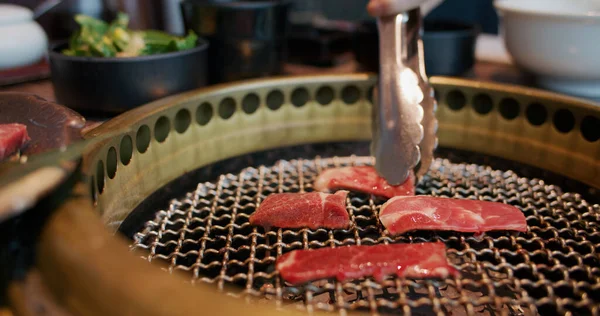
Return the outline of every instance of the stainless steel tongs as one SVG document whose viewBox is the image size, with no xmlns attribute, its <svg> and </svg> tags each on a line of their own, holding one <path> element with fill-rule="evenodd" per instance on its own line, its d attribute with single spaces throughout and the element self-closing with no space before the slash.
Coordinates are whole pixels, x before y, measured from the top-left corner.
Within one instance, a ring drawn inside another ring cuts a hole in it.
<svg viewBox="0 0 600 316">
<path fill-rule="evenodd" d="M 419 8 L 393 16 L 378 18 L 380 54 L 380 76 L 372 116 L 373 139 L 370 150 L 376 159 L 376 169 L 380 175 L 393 185 L 401 184 L 406 180 L 411 170 L 415 170 L 416 176 L 420 177 L 426 173 L 433 159 L 433 152 L 437 145 L 437 121 L 434 114 L 436 105 L 432 90 L 428 83 L 424 67 L 423 47 L 421 39 L 422 21 Z"/>
</svg>

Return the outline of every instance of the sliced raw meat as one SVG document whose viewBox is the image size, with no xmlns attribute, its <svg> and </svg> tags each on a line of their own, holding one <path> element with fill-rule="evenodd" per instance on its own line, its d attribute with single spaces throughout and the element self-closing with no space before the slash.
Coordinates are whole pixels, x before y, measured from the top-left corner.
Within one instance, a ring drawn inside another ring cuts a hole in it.
<svg viewBox="0 0 600 316">
<path fill-rule="evenodd" d="M 347 228 L 350 224 L 349 215 L 345 207 L 346 201 L 347 191 L 341 191 L 331 194 L 318 192 L 304 193 L 287 193 L 271 194 L 261 203 L 256 211 L 249 218 L 250 224 L 257 226 L 262 226 L 268 229 L 272 227 L 287 228 L 298 228 L 307 227 L 312 229 L 316 229 L 321 227 L 334 229 L 343 228 Z"/>
<path fill-rule="evenodd" d="M 379 214 L 379 218 L 390 234 L 396 235 L 415 230 L 439 230 L 482 233 L 481 232 L 497 230 L 527 231 L 527 224 L 524 214 L 516 207 L 502 203 L 474 200 L 469 200 L 424 196 L 414 196 L 412 197 L 396 197 L 389 200 L 383 205 Z"/>
<path fill-rule="evenodd" d="M 401 277 L 412 278 L 445 278 L 450 275 L 456 275 L 457 271 L 447 262 L 444 242 L 436 242 L 432 243 L 400 244 L 365 246 L 350 246 L 335 248 L 323 248 L 315 250 L 295 250 L 280 257 L 276 262 L 276 268 L 284 280 L 293 284 L 297 284 L 320 279 L 334 277 L 340 281 L 367 276 L 372 276 L 381 281 L 385 276 L 395 274 Z"/>
<path fill-rule="evenodd" d="M 384 197 L 389 198 L 396 196 L 415 195 L 415 177 L 412 172 L 407 180 L 402 185 L 394 186 L 388 184 L 384 178 L 380 177 L 374 167 L 368 166 L 356 166 L 354 167 L 346 167 L 330 169 L 323 171 L 317 178 L 314 183 L 314 189 L 318 191 L 325 192 L 337 189 L 343 189 L 362 192 Z"/>
<path fill-rule="evenodd" d="M 0 124 L 0 160 L 2 160 L 9 156 L 13 154 L 23 147 L 30 139 L 27 132 L 27 128 L 25 125 L 13 123 L 14 124 Z"/>
</svg>

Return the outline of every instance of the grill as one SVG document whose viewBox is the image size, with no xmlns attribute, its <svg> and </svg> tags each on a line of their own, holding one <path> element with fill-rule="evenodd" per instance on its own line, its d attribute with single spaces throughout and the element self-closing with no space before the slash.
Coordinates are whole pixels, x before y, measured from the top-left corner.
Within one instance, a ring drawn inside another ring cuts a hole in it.
<svg viewBox="0 0 600 316">
<path fill-rule="evenodd" d="M 598 106 L 558 95 L 528 89 L 448 78 L 431 78 L 439 103 L 436 115 L 439 123 L 437 160 L 417 188 L 417 194 L 496 201 L 516 205 L 527 215 L 528 233 L 493 232 L 479 235 L 444 232 L 415 232 L 396 237 L 387 236 L 376 216 L 382 201 L 363 194 L 351 193 L 346 203 L 353 223 L 349 230 L 265 230 L 248 225 L 248 217 L 270 193 L 311 191 L 314 178 L 321 169 L 339 165 L 373 164 L 368 155 L 372 90 L 376 79 L 364 74 L 278 78 L 215 86 L 170 97 L 127 112 L 89 132 L 85 137 L 97 139 L 84 148 L 78 184 L 63 185 L 52 197 L 63 202 L 47 221 L 37 243 L 36 267 L 53 301 L 74 314 L 95 315 L 145 314 L 158 316 L 195 314 L 200 310 L 207 314 L 266 315 L 330 311 L 341 314 L 352 313 L 430 315 L 589 315 L 600 314 L 600 208 L 600 112 Z M 460 277 L 441 280 L 417 280 L 389 277 L 381 282 L 368 277 L 345 282 L 321 280 L 295 287 L 285 283 L 273 268 L 277 257 L 294 249 L 437 241 L 446 243 L 449 260 L 461 273 Z M 30 287 L 14 286 L 10 298 L 12 307 L 23 310 Z M 37 300 L 33 309 L 19 311 L 18 315 L 40 310 Z M 56 164 L 56 156 L 46 156 L 43 163 Z M 61 156 L 76 156 L 80 146 Z"/>
<path fill-rule="evenodd" d="M 352 223 L 351 228 L 344 230 L 278 229 L 269 231 L 251 226 L 248 222 L 249 216 L 268 194 L 280 192 L 311 192 L 313 179 L 325 168 L 374 163 L 370 157 L 350 157 L 281 160 L 271 166 L 248 167 L 235 174 L 230 173 L 219 175 L 218 180 L 198 184 L 196 189 L 170 202 L 168 208 L 156 212 L 156 217 L 145 223 L 144 229 L 135 234 L 132 247 L 147 261 L 165 261 L 168 271 L 184 271 L 192 283 L 209 283 L 233 296 L 248 296 L 277 301 L 279 308 L 299 308 L 307 311 L 322 310 L 346 312 L 355 310 L 381 314 L 402 312 L 414 315 L 476 315 L 547 315 L 571 313 L 575 315 L 598 314 L 600 299 L 600 264 L 597 252 L 600 248 L 600 208 L 587 202 L 578 194 L 568 193 L 539 179 L 521 177 L 513 171 L 497 170 L 477 164 L 453 163 L 446 159 L 437 159 L 417 188 L 417 194 L 503 202 L 518 206 L 526 215 L 529 231 L 523 234 L 495 232 L 482 235 L 430 232 L 422 232 L 393 237 L 387 235 L 377 216 L 382 201 L 365 194 L 352 193 L 346 200 Z M 321 280 L 301 286 L 288 286 L 272 268 L 278 255 L 296 249 L 429 241 L 446 242 L 449 261 L 462 272 L 460 277 L 443 280 L 413 280 L 391 277 L 380 283 L 370 277 L 344 282 Z"/>
</svg>

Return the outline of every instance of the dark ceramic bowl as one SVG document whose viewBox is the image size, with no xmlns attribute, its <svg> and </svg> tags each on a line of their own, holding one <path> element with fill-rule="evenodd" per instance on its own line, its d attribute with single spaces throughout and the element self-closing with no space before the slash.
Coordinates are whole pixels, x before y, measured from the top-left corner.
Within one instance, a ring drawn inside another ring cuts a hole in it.
<svg viewBox="0 0 600 316">
<path fill-rule="evenodd" d="M 60 44 L 50 50 L 49 55 L 51 70 L 51 77 L 56 98 L 59 103 L 86 113 L 119 113 L 147 103 L 166 96 L 201 87 L 207 85 L 207 53 L 208 43 L 201 38 L 195 48 L 178 52 L 137 57 L 117 58 L 79 57 L 63 55 L 60 51 L 65 48 L 67 44 Z"/>
<path fill-rule="evenodd" d="M 426 72 L 428 76 L 442 75 L 447 76 L 457 76 L 463 74 L 473 67 L 475 56 L 475 46 L 478 33 L 477 27 L 457 22 L 443 21 L 437 21 L 425 19 L 424 24 L 423 41 Z M 364 21 L 360 26 L 355 34 L 354 51 L 358 62 L 365 71 L 378 72 L 379 62 L 379 52 L 377 27 L 375 21 Z"/>
<path fill-rule="evenodd" d="M 423 40 L 426 70 L 428 75 L 456 76 L 461 75 L 473 67 L 475 59 L 475 55 L 476 39 L 478 34 L 478 30 L 476 26 L 456 22 L 446 21 L 431 21 L 425 20 Z"/>
</svg>

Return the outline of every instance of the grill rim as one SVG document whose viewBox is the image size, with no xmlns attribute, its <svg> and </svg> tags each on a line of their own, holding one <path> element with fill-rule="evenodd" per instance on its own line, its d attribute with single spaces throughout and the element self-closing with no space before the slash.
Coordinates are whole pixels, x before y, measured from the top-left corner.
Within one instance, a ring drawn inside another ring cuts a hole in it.
<svg viewBox="0 0 600 316">
<path fill-rule="evenodd" d="M 140 153 L 135 151 L 128 166 L 119 164 L 116 177 L 110 180 L 106 172 L 97 174 L 104 180 L 91 183 L 95 193 L 107 187 L 110 192 L 98 195 L 96 208 L 114 232 L 123 219 L 146 197 L 183 173 L 217 161 L 247 152 L 319 141 L 370 140 L 370 101 L 368 95 L 375 83 L 375 77 L 365 74 L 308 76 L 255 80 L 206 88 L 147 104 L 147 114 L 141 109 L 126 113 L 89 132 L 90 137 L 117 131 L 126 131 L 128 136 L 135 139 L 135 130 L 145 126 L 152 139 L 154 127 L 163 117 L 173 120 L 179 110 L 187 110 L 193 113 L 196 105 L 208 102 L 216 107 L 223 99 L 232 99 L 239 104 L 246 93 L 258 93 L 261 99 L 274 91 L 283 92 L 285 103 L 276 110 L 270 110 L 263 104 L 252 114 L 248 114 L 238 105 L 231 119 L 217 119 L 218 108 L 214 108 L 214 118 L 208 124 L 188 129 L 184 134 L 177 134 L 174 129 L 163 143 L 150 140 L 150 145 Z M 548 92 L 515 86 L 443 77 L 432 77 L 431 82 L 440 97 L 437 113 L 439 124 L 439 145 L 482 153 L 541 167 L 580 181 L 596 188 L 600 187 L 600 162 L 599 141 L 589 143 L 578 131 L 581 120 L 587 115 L 599 116 L 599 107 L 589 102 Z M 540 103 L 552 114 L 561 109 L 567 109 L 575 115 L 577 124 L 575 129 L 566 134 L 559 131 L 548 121 L 540 127 L 528 123 L 524 108 L 533 103 Z M 300 109 L 291 104 L 291 95 L 298 89 L 306 89 L 311 93 L 328 84 L 336 90 L 336 102 L 323 107 L 313 99 Z M 95 170 L 94 166 L 105 161 L 108 148 L 119 148 L 119 139 L 115 138 L 85 155 L 86 170 Z M 476 96 L 482 94 L 491 96 L 495 109 L 486 115 L 478 114 L 469 103 Z M 347 86 L 357 86 L 362 96 L 356 104 L 345 105 L 341 90 Z M 520 109 L 517 118 L 507 119 L 501 115 L 501 105 L 507 101 L 516 102 Z M 458 110 L 450 110 L 446 97 L 453 93 L 462 94 L 468 102 Z M 268 137 L 267 141 L 260 141 L 250 138 L 245 142 L 239 142 L 231 129 L 242 128 L 255 138 Z M 223 142 L 233 144 L 226 150 L 209 142 L 199 143 L 198 139 L 219 139 Z M 288 122 L 275 127 L 281 133 L 287 133 L 285 138 L 273 137 L 272 124 L 263 124 L 269 122 Z M 304 132 L 286 126 L 305 123 Z M 210 155 L 198 155 L 205 147 L 209 145 Z M 173 146 L 183 146 L 185 153 L 172 150 Z M 162 163 L 147 156 L 161 156 Z M 151 178 L 141 170 L 153 170 Z M 165 165 L 165 160 L 172 160 L 166 172 Z M 548 139 L 553 140 L 548 147 Z"/>
<path fill-rule="evenodd" d="M 139 232 L 145 222 L 154 218 L 157 207 L 161 209 L 166 209 L 171 199 L 176 198 L 172 193 L 193 191 L 199 183 L 216 181 L 218 175 L 230 173 L 236 174 L 249 165 L 238 164 L 240 161 L 252 159 L 252 157 L 260 156 L 270 152 L 281 152 L 281 149 L 272 149 L 230 158 L 212 165 L 209 174 L 205 174 L 205 166 L 189 172 L 168 183 L 154 192 L 133 209 L 118 227 L 117 231 L 132 240 L 135 234 Z M 597 190 L 579 181 L 573 180 L 566 177 L 537 167 L 483 154 L 443 147 L 439 147 L 436 151 L 436 158 L 449 159 L 450 162 L 483 165 L 489 166 L 494 169 L 507 169 L 498 167 L 500 165 L 505 166 L 521 175 L 517 170 L 527 169 L 527 177 L 543 179 L 547 184 L 556 185 L 562 188 L 567 192 L 578 192 L 587 201 L 594 204 L 600 203 L 600 197 Z M 354 154 L 358 156 L 368 156 L 368 142 L 347 142 L 343 143 L 328 143 L 316 144 L 323 146 L 334 146 L 339 145 L 356 147 L 357 151 L 348 154 Z M 302 156 L 277 156 L 282 158 L 275 158 L 251 166 L 258 167 L 258 165 L 274 165 L 278 160 L 311 159 L 308 155 Z M 226 168 L 234 162 L 241 167 L 237 168 Z M 469 157 L 473 160 L 460 160 L 464 157 Z M 300 148 L 305 145 L 298 145 L 291 148 Z M 452 157 L 457 155 L 461 157 Z M 215 171 L 215 169 L 224 171 Z M 325 158 L 328 156 L 320 156 Z M 218 164 L 218 167 L 213 167 Z"/>
<path fill-rule="evenodd" d="M 91 315 L 103 313 L 93 308 L 95 299 L 85 295 L 85 291 L 74 283 L 73 276 L 78 276 L 85 280 L 91 270 L 98 277 L 90 280 L 89 286 L 102 285 L 96 288 L 102 289 L 99 294 L 112 299 L 102 301 L 116 314 L 123 308 L 133 309 L 143 306 L 149 309 L 152 314 L 162 314 L 161 301 L 151 299 L 153 293 L 161 293 L 165 295 L 172 295 L 169 291 L 159 290 L 153 282 L 145 282 L 147 287 L 129 286 L 120 283 L 122 279 L 105 270 L 99 262 L 106 263 L 108 259 L 93 253 L 86 253 L 85 248 L 91 240 L 111 247 L 109 253 L 126 250 L 126 243 L 113 236 L 103 224 L 97 213 L 90 206 L 88 184 L 83 185 L 75 192 L 80 200 L 70 199 L 65 206 L 61 207 L 46 227 L 39 248 L 38 265 L 53 293 L 62 299 L 61 303 L 74 310 L 84 310 Z M 438 78 L 431 83 L 451 88 L 473 91 L 491 91 L 495 94 L 514 94 L 534 100 L 538 99 L 571 108 L 589 112 L 598 117 L 600 110 L 590 103 L 575 99 L 529 89 L 451 79 Z M 118 117 L 99 129 L 91 131 L 86 137 L 96 136 L 108 131 L 114 132 L 123 128 L 130 128 L 136 122 L 166 111 L 174 112 L 179 109 L 176 102 L 184 102 L 196 93 L 211 92 L 229 93 L 228 89 L 234 89 L 234 85 L 215 87 L 166 99 L 141 108 L 137 111 Z M 113 262 L 124 274 L 145 280 L 159 278 L 156 267 L 148 269 L 129 259 L 139 260 L 124 254 L 123 258 L 112 257 Z M 226 302 L 232 306 L 239 306 L 233 301 L 226 301 L 222 296 L 206 302 L 197 299 L 203 295 L 207 294 L 207 290 L 188 288 L 180 297 L 195 298 L 173 308 L 170 312 L 186 312 L 186 308 L 204 308 L 209 307 L 220 301 Z M 123 293 L 127 290 L 140 291 L 140 296 L 130 297 L 132 301 L 120 305 L 109 303 L 120 301 L 110 292 Z M 366 75 L 351 76 L 343 75 L 312 78 L 312 82 L 324 82 L 324 80 L 340 80 L 347 83 L 349 77 L 359 80 L 367 80 Z M 86 153 L 86 171 L 89 176 L 90 167 L 102 157 L 94 155 L 106 155 L 97 147 L 93 154 Z M 163 281 L 178 292 L 182 287 L 177 278 L 170 277 Z M 245 313 L 271 314 L 272 308 L 255 309 L 243 309 Z M 297 78 L 286 78 L 272 84 L 293 84 Z M 259 86 L 262 81 L 254 81 L 245 87 Z M 64 240 L 69 240 L 71 248 L 65 247 Z M 86 238 L 82 238 L 75 233 L 71 226 Z M 141 110 L 149 110 L 148 115 L 141 115 Z M 303 82 L 311 82 L 311 77 L 305 77 Z M 67 295 L 71 295 L 72 301 L 65 300 Z M 84 253 L 90 257 L 80 257 Z M 190 292 L 199 296 L 190 296 Z M 122 285 L 115 288 L 114 284 Z"/>
</svg>

